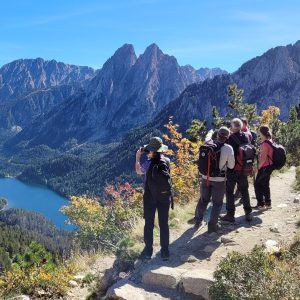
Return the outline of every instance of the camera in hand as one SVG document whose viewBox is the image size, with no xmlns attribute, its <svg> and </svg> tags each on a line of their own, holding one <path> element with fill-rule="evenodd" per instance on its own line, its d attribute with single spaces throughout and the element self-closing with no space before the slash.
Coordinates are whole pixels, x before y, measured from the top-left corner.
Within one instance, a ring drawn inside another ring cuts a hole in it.
<svg viewBox="0 0 300 300">
<path fill-rule="evenodd" d="M 149 153 L 150 151 L 144 147 L 141 147 L 140 150 L 142 152 Z"/>
</svg>

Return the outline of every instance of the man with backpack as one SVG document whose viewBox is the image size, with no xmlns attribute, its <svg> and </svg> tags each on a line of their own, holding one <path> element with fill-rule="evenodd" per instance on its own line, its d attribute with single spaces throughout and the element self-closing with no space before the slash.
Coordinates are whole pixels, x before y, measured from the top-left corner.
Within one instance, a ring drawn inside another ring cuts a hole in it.
<svg viewBox="0 0 300 300">
<path fill-rule="evenodd" d="M 232 134 L 230 136 L 227 142 L 230 146 L 231 145 L 234 151 L 235 160 L 235 164 L 234 168 L 228 168 L 227 174 L 226 189 L 226 206 L 227 214 L 221 217 L 222 221 L 233 223 L 235 222 L 235 213 L 234 190 L 235 186 L 237 185 L 241 193 L 243 206 L 245 213 L 246 221 L 250 222 L 252 218 L 251 214 L 252 210 L 250 203 L 250 200 L 248 188 L 248 180 L 247 176 L 253 173 L 253 166 L 255 158 L 255 150 L 254 146 L 250 142 L 248 137 L 242 130 L 243 124 L 241 120 L 237 118 L 232 120 L 231 125 Z"/>
<path fill-rule="evenodd" d="M 201 183 L 201 196 L 196 208 L 195 227 L 197 229 L 201 226 L 205 212 L 210 201 L 212 201 L 212 207 L 210 219 L 208 223 L 208 233 L 217 232 L 218 228 L 218 219 L 222 208 L 225 189 L 226 171 L 227 167 L 233 169 L 235 164 L 233 148 L 224 142 L 228 139 L 230 133 L 229 129 L 225 127 L 221 127 L 218 131 L 217 140 L 213 140 L 207 141 L 204 145 L 200 147 L 199 158 L 199 170 L 202 176 Z"/>
</svg>

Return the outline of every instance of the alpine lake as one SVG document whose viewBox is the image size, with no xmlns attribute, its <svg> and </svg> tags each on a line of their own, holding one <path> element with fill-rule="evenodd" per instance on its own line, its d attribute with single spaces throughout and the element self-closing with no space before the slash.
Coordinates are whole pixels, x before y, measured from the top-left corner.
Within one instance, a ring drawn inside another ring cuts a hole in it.
<svg viewBox="0 0 300 300">
<path fill-rule="evenodd" d="M 26 210 L 40 213 L 53 222 L 58 228 L 68 230 L 72 230 L 73 226 L 65 224 L 67 217 L 60 212 L 61 207 L 68 204 L 68 199 L 61 196 L 49 189 L 48 188 L 35 185 L 26 184 L 14 178 L 0 178 L 0 198 L 6 199 L 8 203 L 4 209 L 15 208 L 21 208 Z"/>
</svg>

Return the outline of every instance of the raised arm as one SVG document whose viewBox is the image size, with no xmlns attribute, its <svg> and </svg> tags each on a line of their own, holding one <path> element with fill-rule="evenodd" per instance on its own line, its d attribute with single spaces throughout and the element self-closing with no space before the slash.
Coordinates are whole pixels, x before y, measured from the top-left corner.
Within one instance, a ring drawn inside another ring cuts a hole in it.
<svg viewBox="0 0 300 300">
<path fill-rule="evenodd" d="M 136 172 L 138 175 L 142 175 L 144 174 L 141 167 L 140 162 L 141 157 L 142 153 L 140 149 L 136 152 L 136 157 L 135 168 Z"/>
</svg>

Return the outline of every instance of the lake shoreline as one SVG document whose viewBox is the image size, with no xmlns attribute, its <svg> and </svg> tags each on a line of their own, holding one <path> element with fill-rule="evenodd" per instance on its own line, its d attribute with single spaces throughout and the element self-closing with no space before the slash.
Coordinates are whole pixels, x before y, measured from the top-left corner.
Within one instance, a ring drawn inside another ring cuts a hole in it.
<svg viewBox="0 0 300 300">
<path fill-rule="evenodd" d="M 39 187 L 44 188 L 46 188 L 52 191 L 58 195 L 67 199 L 70 201 L 70 195 L 65 194 L 61 192 L 46 184 L 38 183 L 34 181 L 29 180 L 25 180 L 19 177 L 19 175 L 17 176 L 6 175 L 0 174 L 0 179 L 14 179 L 19 181 L 27 185 Z"/>
<path fill-rule="evenodd" d="M 67 218 L 60 210 L 63 206 L 69 205 L 69 198 L 65 197 L 49 188 L 39 184 L 25 182 L 16 177 L 9 177 L 8 176 L 0 178 L 0 198 L 9 199 L 7 204 L 5 205 L 5 209 L 13 208 L 17 208 L 24 209 L 28 211 L 32 211 L 40 213 L 48 219 L 54 223 L 57 228 L 68 229 L 69 225 L 66 224 Z M 3 210 L 1 208 L 1 213 Z"/>
</svg>

